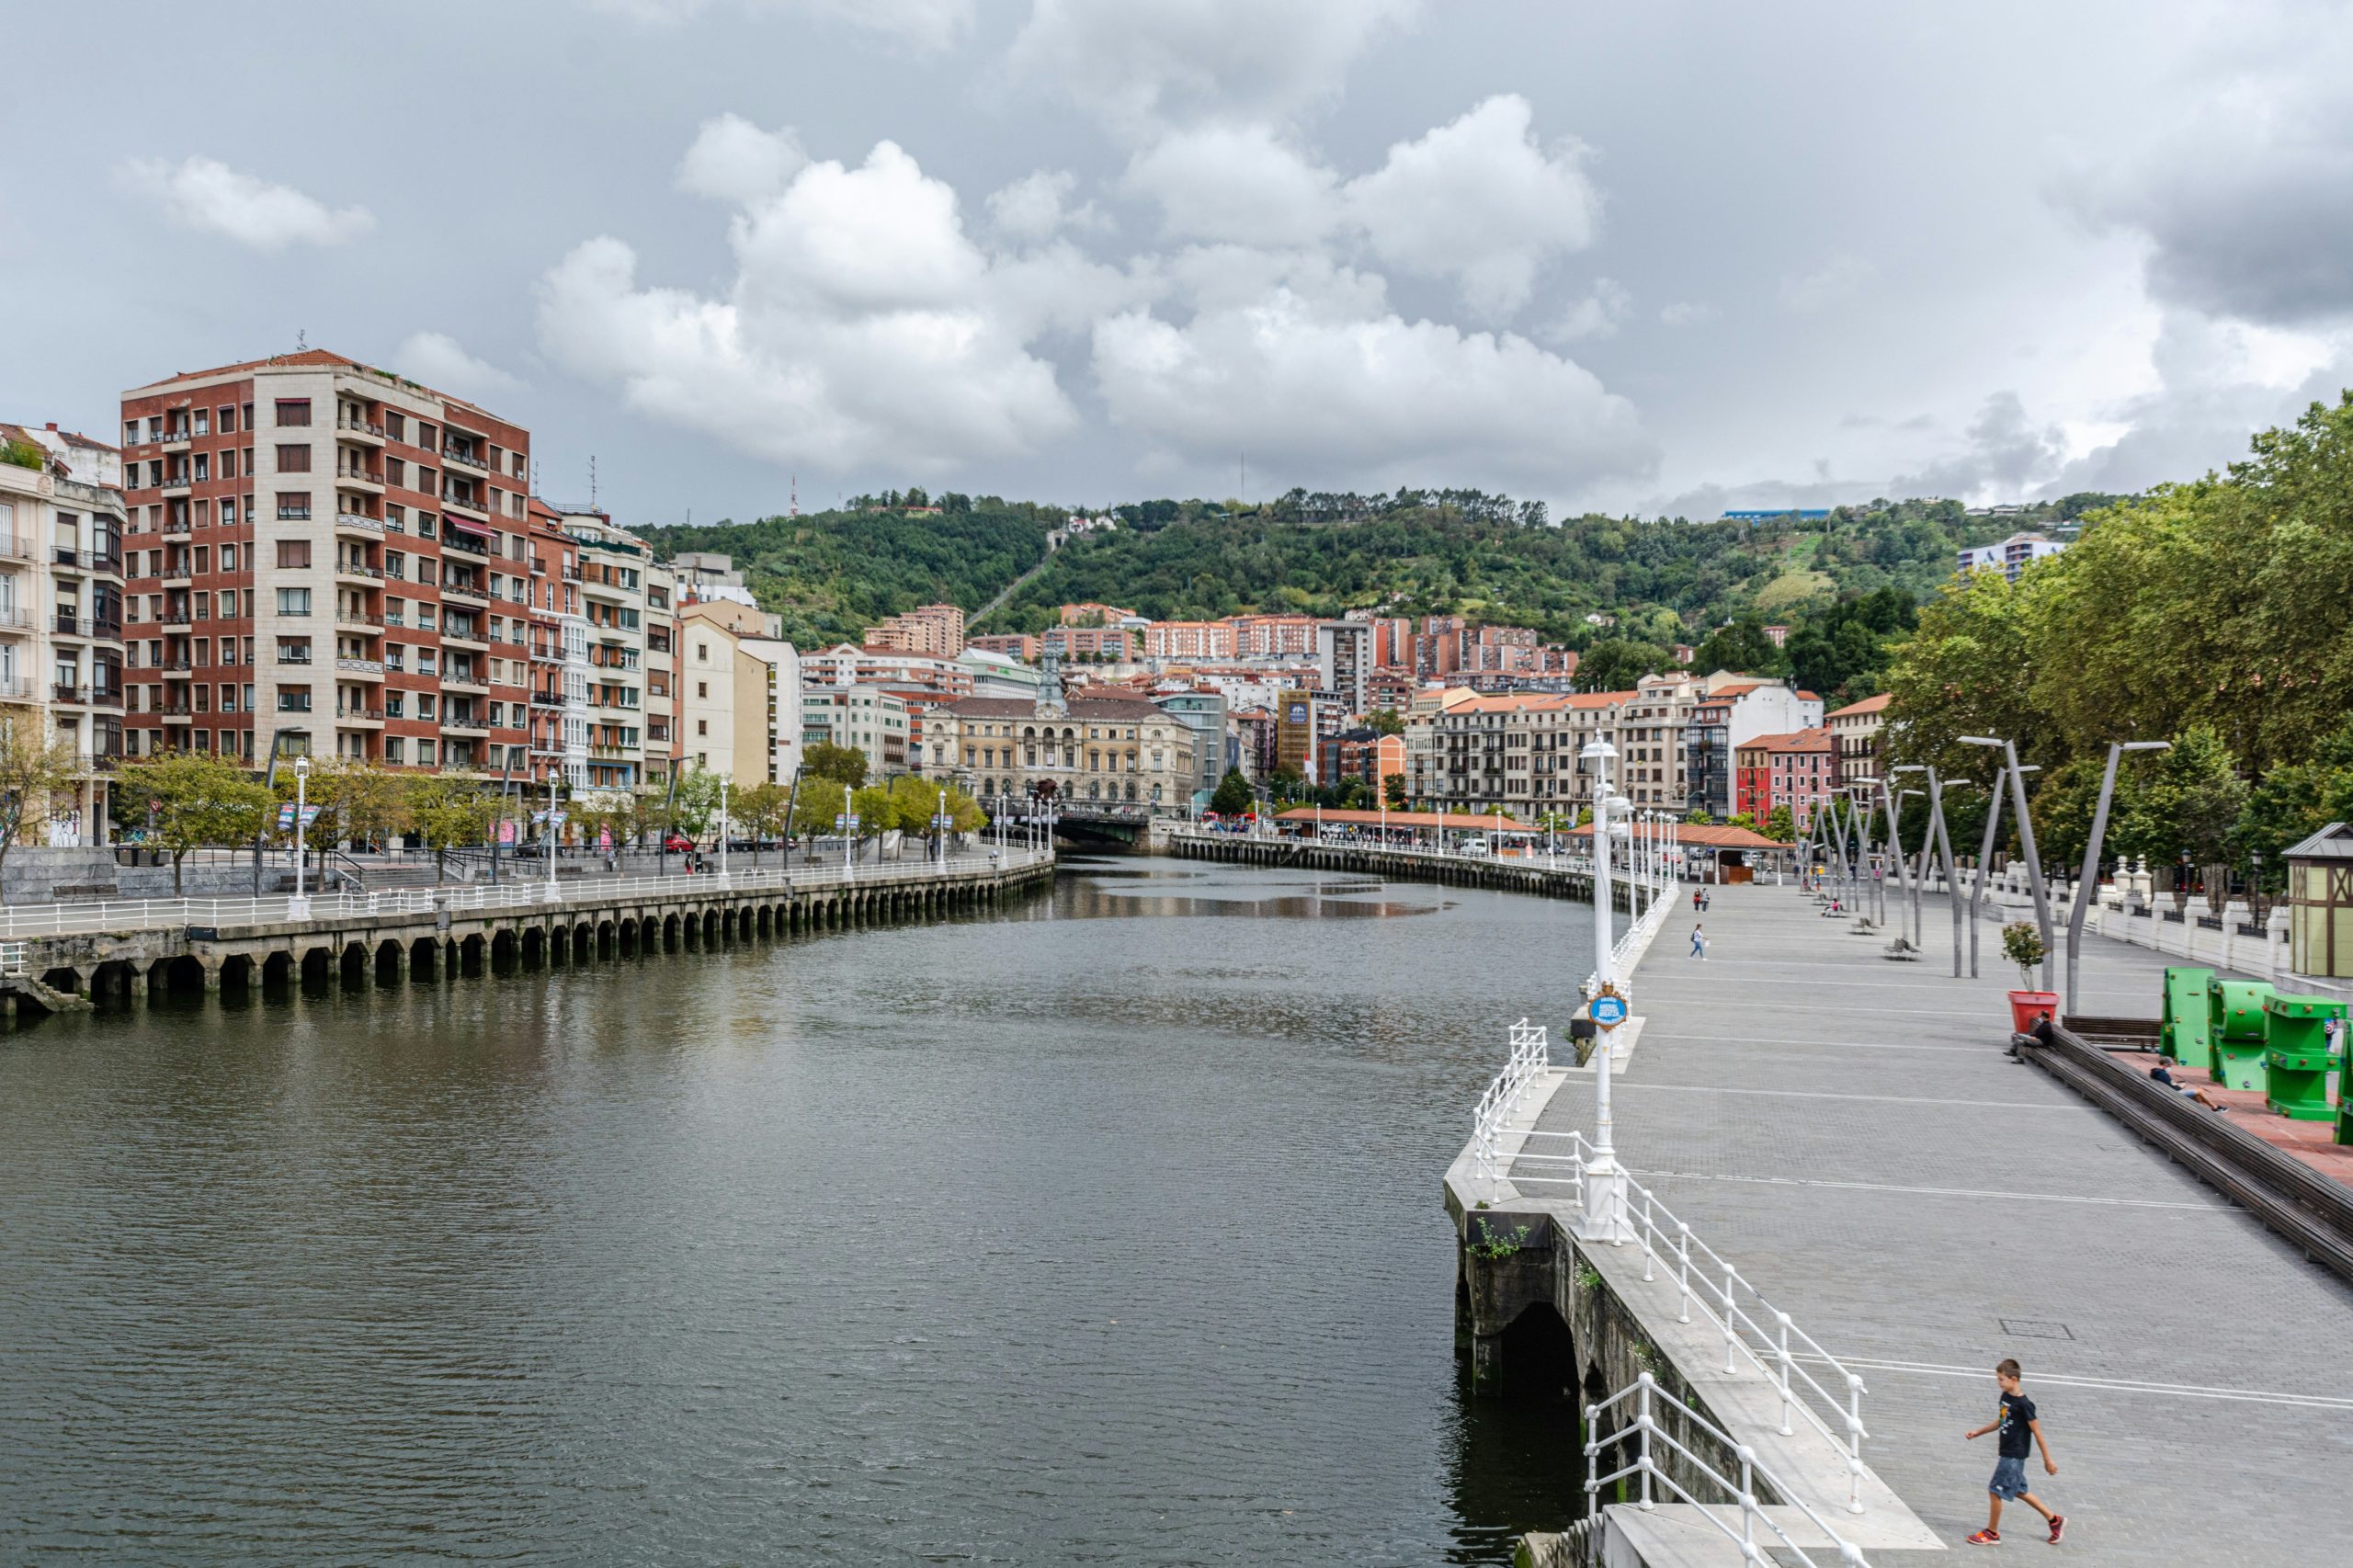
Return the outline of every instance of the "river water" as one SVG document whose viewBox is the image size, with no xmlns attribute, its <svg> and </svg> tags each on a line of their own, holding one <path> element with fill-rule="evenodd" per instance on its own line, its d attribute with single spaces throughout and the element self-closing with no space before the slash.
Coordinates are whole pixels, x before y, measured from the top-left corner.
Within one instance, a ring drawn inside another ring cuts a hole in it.
<svg viewBox="0 0 2353 1568">
<path fill-rule="evenodd" d="M 0 1562 L 16 1562 L 1038 1563 L 1499 1563 L 1518 1530 L 1559 1524 L 1583 1506 L 1572 1433 L 1561 1413 L 1468 1401 L 1452 1348 L 1451 1257 L 1438 1181 L 1517 1017 L 1560 1021 L 1591 949 L 1588 907 L 1506 894 L 1165 860 L 1093 861 L 1025 903 L 967 918 L 454 983 L 60 1017 L 0 1044 Z"/>
</svg>

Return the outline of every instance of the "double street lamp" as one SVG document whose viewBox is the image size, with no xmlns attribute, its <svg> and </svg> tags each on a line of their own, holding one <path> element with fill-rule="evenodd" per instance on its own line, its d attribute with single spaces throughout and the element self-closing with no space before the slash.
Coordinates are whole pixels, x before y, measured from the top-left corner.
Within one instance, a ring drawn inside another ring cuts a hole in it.
<svg viewBox="0 0 2353 1568">
<path fill-rule="evenodd" d="M 1961 744 L 2001 749 L 2006 761 L 2011 805 L 2015 811 L 2037 915 L 2037 923 L 2042 948 L 2041 990 L 2051 991 L 2053 978 L 2052 928 L 2048 895 L 2025 793 L 2021 771 L 2013 740 L 1985 736 L 1959 736 Z"/>
</svg>

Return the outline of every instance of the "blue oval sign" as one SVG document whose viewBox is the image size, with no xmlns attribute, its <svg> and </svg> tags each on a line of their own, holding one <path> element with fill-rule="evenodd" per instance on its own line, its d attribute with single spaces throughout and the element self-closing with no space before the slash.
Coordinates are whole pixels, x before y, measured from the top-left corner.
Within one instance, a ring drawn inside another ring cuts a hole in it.
<svg viewBox="0 0 2353 1568">
<path fill-rule="evenodd" d="M 1590 1006 L 1590 1016 L 1596 1023 L 1604 1027 L 1614 1027 L 1623 1023 L 1628 1015 L 1628 1007 L 1625 998 L 1615 995 L 1602 995 L 1594 999 Z"/>
</svg>

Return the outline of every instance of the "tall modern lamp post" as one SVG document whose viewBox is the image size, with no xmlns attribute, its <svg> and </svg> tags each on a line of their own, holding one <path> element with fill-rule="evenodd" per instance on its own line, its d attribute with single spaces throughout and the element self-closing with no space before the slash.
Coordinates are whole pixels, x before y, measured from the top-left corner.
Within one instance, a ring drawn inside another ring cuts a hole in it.
<svg viewBox="0 0 2353 1568">
<path fill-rule="evenodd" d="M 2055 958 L 2052 949 L 2053 931 L 2047 892 L 2014 742 L 2006 738 L 1981 736 L 1957 736 L 1961 744 L 2002 748 L 2007 767 L 2010 799 L 2015 812 L 2037 914 L 2037 921 L 2044 954 L 2041 973 L 2041 989 L 2047 993 L 2052 986 Z"/>
<path fill-rule="evenodd" d="M 2066 986 L 2063 1016 L 2072 1018 L 2076 1011 L 2081 940 L 2089 901 L 2095 894 L 2105 833 L 2120 758 L 2124 753 L 2169 749 L 2170 741 L 2135 741 L 2111 744 L 2084 859 L 2068 921 Z"/>
<path fill-rule="evenodd" d="M 297 799 L 294 825 L 296 833 L 295 881 L 293 900 L 289 912 L 295 918 L 308 917 L 309 906 L 305 887 L 305 828 L 307 776 L 310 770 L 310 756 L 306 753 L 296 756 L 295 763 Z"/>
<path fill-rule="evenodd" d="M 1595 1047 L 1596 1125 L 1593 1154 L 1585 1175 L 1581 1232 L 1593 1240 L 1620 1239 L 1620 1215 L 1623 1207 L 1622 1175 L 1615 1160 L 1610 1095 L 1612 1052 L 1608 1032 L 1597 1028 Z M 1608 764 L 1618 754 L 1606 739 L 1597 738 L 1582 748 L 1581 758 L 1591 765 L 1593 804 L 1593 855 L 1595 902 L 1595 994 L 1614 987 L 1609 791 Z"/>
</svg>

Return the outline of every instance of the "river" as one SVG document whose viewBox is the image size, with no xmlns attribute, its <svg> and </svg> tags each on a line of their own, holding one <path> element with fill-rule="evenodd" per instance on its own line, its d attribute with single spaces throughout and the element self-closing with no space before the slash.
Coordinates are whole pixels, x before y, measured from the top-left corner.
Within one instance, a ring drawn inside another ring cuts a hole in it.
<svg viewBox="0 0 2353 1568">
<path fill-rule="evenodd" d="M 1510 894 L 1187 862 L 1084 862 L 1047 893 L 998 912 L 546 973 L 58 1017 L 0 1045 L 0 1562 L 174 1562 L 1413 1564 L 1507 1562 L 1510 1538 L 1582 1509 L 1573 1435 L 1560 1412 L 1470 1402 L 1452 1350 L 1451 1257 L 1438 1181 L 1517 1017 L 1561 1021 L 1591 949 L 1588 907 Z"/>
</svg>

